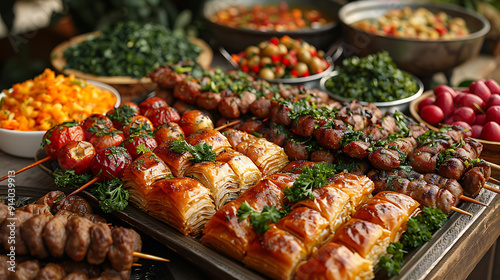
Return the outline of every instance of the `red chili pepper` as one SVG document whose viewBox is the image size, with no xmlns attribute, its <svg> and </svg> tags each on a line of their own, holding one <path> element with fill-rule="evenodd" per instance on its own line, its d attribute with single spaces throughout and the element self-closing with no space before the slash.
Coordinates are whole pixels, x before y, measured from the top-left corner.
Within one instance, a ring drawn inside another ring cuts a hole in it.
<svg viewBox="0 0 500 280">
<path fill-rule="evenodd" d="M 291 70 L 290 74 L 292 75 L 290 76 L 298 76 L 298 74 L 299 74 L 297 70 L 293 69 L 295 70 Z"/>
<path fill-rule="evenodd" d="M 310 72 L 309 71 L 305 71 L 307 72 L 304 72 L 302 76 L 305 77 L 306 77 L 310 76 Z"/>
<path fill-rule="evenodd" d="M 439 25 L 435 27 L 436 31 L 438 31 L 440 35 L 443 35 L 447 33 L 448 31 L 445 26 Z"/>
<path fill-rule="evenodd" d="M 279 62 L 280 60 L 280 56 L 278 55 L 271 55 L 271 60 L 274 62 Z"/>
<path fill-rule="evenodd" d="M 245 72 L 249 72 L 249 67 L 247 65 L 243 65 L 239 67 L 241 68 L 241 70 Z"/>
<path fill-rule="evenodd" d="M 252 65 L 252 69 L 255 73 L 259 73 L 260 69 L 260 66 L 258 65 L 254 65 L 253 67 Z"/>
<path fill-rule="evenodd" d="M 282 61 L 280 62 L 285 66 L 286 66 L 290 64 L 290 59 L 286 57 L 283 57 Z"/>
<path fill-rule="evenodd" d="M 272 43 L 277 46 L 279 43 L 279 39 L 275 37 L 274 36 L 271 40 L 271 44 Z"/>
</svg>

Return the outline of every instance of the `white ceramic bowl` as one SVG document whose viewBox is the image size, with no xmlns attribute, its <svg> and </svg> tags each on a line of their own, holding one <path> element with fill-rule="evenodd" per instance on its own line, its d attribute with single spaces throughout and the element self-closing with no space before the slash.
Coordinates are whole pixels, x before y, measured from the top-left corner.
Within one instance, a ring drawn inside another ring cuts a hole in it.
<svg viewBox="0 0 500 280">
<path fill-rule="evenodd" d="M 4 129 L 0 128 L 0 150 L 8 154 L 19 157 L 28 158 L 33 158 L 40 147 L 44 133 L 47 131 L 20 131 Z M 87 79 L 87 83 L 95 86 L 103 90 L 111 91 L 117 97 L 117 101 L 115 107 L 119 106 L 121 102 L 121 97 L 117 90 L 109 85 L 100 82 L 88 80 Z M 0 99 L 6 95 L 0 92 Z"/>
</svg>

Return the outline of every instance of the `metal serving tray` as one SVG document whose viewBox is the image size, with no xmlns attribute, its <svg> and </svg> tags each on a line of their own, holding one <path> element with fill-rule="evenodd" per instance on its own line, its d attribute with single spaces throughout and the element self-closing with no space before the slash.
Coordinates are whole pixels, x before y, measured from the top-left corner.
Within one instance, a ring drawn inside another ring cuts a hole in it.
<svg viewBox="0 0 500 280">
<path fill-rule="evenodd" d="M 257 272 L 244 266 L 245 265 L 202 244 L 199 239 L 185 236 L 172 227 L 152 217 L 129 204 L 124 211 L 113 212 L 113 215 L 155 239 L 191 262 L 199 269 L 214 279 L 268 279 Z M 472 225 L 477 218 L 487 209 L 482 206 L 467 202 L 461 204 L 460 208 L 472 214 L 472 217 L 457 213 L 453 213 L 443 227 L 435 233 L 432 239 L 421 247 L 408 253 L 405 257 L 405 263 L 400 271 L 400 275 L 390 278 L 394 280 L 413 280 L 424 279 L 449 250 Z M 476 199 L 486 204 L 490 205 L 497 194 L 489 191 L 482 190 Z M 50 175 L 58 163 L 49 161 L 39 166 Z M 83 191 L 82 195 L 92 204 L 98 204 L 98 200 L 88 192 Z M 388 279 L 385 272 L 376 271 L 376 280 Z M 44 151 L 40 148 L 34 159 L 38 160 L 46 156 Z"/>
</svg>

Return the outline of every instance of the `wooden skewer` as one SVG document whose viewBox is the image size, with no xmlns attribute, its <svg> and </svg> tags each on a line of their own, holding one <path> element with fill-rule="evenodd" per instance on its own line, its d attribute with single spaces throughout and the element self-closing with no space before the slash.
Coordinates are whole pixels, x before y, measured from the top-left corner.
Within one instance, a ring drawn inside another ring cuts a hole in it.
<svg viewBox="0 0 500 280">
<path fill-rule="evenodd" d="M 218 131 L 228 127 L 232 126 L 241 122 L 241 120 L 238 120 L 231 122 L 224 125 L 220 126 L 214 129 L 217 130 L 218 130 Z"/>
<path fill-rule="evenodd" d="M 477 204 L 487 207 L 488 207 L 488 205 L 476 200 L 469 197 L 468 197 L 461 195 L 459 198 L 462 200 Z"/>
<path fill-rule="evenodd" d="M 484 186 L 485 190 L 486 189 L 494 192 L 500 194 L 500 190 L 490 185 L 486 184 Z"/>
<path fill-rule="evenodd" d="M 133 252 L 132 256 L 147 259 L 160 261 L 169 262 L 170 262 L 170 260 L 156 256 L 148 254 L 146 254 L 138 252 Z"/>
<path fill-rule="evenodd" d="M 473 215 L 470 213 L 456 207 L 452 206 L 451 205 L 451 210 L 455 211 L 459 213 L 467 215 L 472 217 Z"/>
<path fill-rule="evenodd" d="M 485 162 L 489 164 L 491 168 L 495 170 L 499 170 L 500 172 L 500 165 L 490 162 L 483 160 Z"/>
<path fill-rule="evenodd" d="M 35 162 L 17 171 L 13 174 L 5 176 L 1 178 L 0 177 L 0 181 L 2 181 L 8 178 L 9 178 L 9 176 L 15 175 L 29 169 L 38 165 L 51 159 L 51 158 L 47 156 L 48 157 L 46 157 Z"/>
<path fill-rule="evenodd" d="M 76 194 L 83 190 L 87 187 L 91 185 L 96 182 L 99 178 L 97 175 L 96 177 L 95 177 L 91 180 L 71 193 L 66 197 L 68 197 Z"/>
<path fill-rule="evenodd" d="M 498 180 L 492 177 L 490 177 L 489 180 L 490 181 L 494 182 L 492 183 L 500 184 L 500 180 Z"/>
<path fill-rule="evenodd" d="M 135 267 L 142 267 L 142 264 L 138 263 L 133 263 L 132 266 Z"/>
</svg>

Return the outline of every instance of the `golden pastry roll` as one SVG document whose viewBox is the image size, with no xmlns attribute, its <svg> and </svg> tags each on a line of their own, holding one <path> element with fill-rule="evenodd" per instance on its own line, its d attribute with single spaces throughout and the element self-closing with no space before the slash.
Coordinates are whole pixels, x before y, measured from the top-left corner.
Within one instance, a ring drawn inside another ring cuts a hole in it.
<svg viewBox="0 0 500 280">
<path fill-rule="evenodd" d="M 354 208 L 349 206 L 351 203 L 347 194 L 341 190 L 332 185 L 327 185 L 321 188 L 317 188 L 312 191 L 314 198 L 302 200 L 292 205 L 292 209 L 303 206 L 316 210 L 329 222 L 331 231 L 333 232 L 342 224 L 348 220 L 350 214 L 349 209 Z"/>
<path fill-rule="evenodd" d="M 343 245 L 331 242 L 328 242 L 310 257 L 308 261 L 303 263 L 298 267 L 295 279 L 298 280 L 308 280 L 312 279 L 319 280 L 366 280 L 374 278 L 373 265 L 371 261 L 362 257 L 357 253 L 352 251 Z"/>
<path fill-rule="evenodd" d="M 189 152 L 180 152 L 182 153 L 175 152 L 171 149 L 170 142 L 176 139 L 170 139 L 162 144 L 155 148 L 154 153 L 162 159 L 168 166 L 172 173 L 176 177 L 183 177 L 186 170 L 189 167 L 193 164 L 191 160 L 194 156 Z"/>
<path fill-rule="evenodd" d="M 153 153 L 147 152 L 140 156 L 125 169 L 123 178 L 124 186 L 129 192 L 129 202 L 142 210 L 145 210 L 147 206 L 147 196 L 152 189 L 151 187 L 153 183 L 172 174 L 166 163 L 160 158 Z"/>
<path fill-rule="evenodd" d="M 375 265 L 377 264 L 381 256 L 385 254 L 390 241 L 391 232 L 376 224 L 363 220 L 352 218 L 345 224 L 338 229 L 331 240 L 333 242 L 344 245 L 355 252 L 356 252 L 361 256 L 369 260 Z"/>
<path fill-rule="evenodd" d="M 196 132 L 190 135 L 186 138 L 186 142 L 193 146 L 204 143 L 212 147 L 212 150 L 217 154 L 226 149 L 231 148 L 231 146 L 227 139 L 223 134 L 216 130 L 206 128 L 208 129 L 203 129 Z"/>
<path fill-rule="evenodd" d="M 215 202 L 216 210 L 220 209 L 225 203 L 238 197 L 239 191 L 239 178 L 228 163 L 222 162 L 201 162 L 193 165 L 186 170 L 185 175 L 198 181 L 209 190 Z"/>
<path fill-rule="evenodd" d="M 215 213 L 215 206 L 209 190 L 196 180 L 189 178 L 182 177 L 180 178 L 162 179 L 154 183 L 151 187 L 153 190 L 149 193 L 147 211 L 150 215 L 165 222 L 178 230 L 185 235 L 197 236 L 201 233 L 205 225 L 208 221 Z"/>
<path fill-rule="evenodd" d="M 282 189 L 289 188 L 291 188 L 298 177 L 298 175 L 294 174 L 275 173 L 275 174 L 265 176 L 261 179 L 268 179 Z"/>
<path fill-rule="evenodd" d="M 265 206 L 274 206 L 278 208 L 282 208 L 283 193 L 281 189 L 269 180 L 261 180 L 259 183 L 252 187 L 237 199 L 230 202 L 217 211 L 207 224 L 203 232 L 204 234 L 201 239 L 202 243 L 238 260 L 242 260 L 246 253 L 248 247 L 257 235 L 255 231 L 249 222 L 249 216 L 240 222 L 237 212 L 241 204 L 246 201 L 256 212 L 261 212 Z"/>
<path fill-rule="evenodd" d="M 269 230 L 262 234 L 249 246 L 247 254 L 243 261 L 247 266 L 273 279 L 291 279 L 294 275 L 297 265 L 307 258 L 307 252 L 302 242 L 291 234 L 283 230 L 279 229 L 276 225 L 272 224 Z"/>
<path fill-rule="evenodd" d="M 322 244 L 331 233 L 328 221 L 316 210 L 305 207 L 297 207 L 291 211 L 291 212 L 276 223 L 276 227 L 277 227 L 292 234 L 301 241 L 302 241 L 308 253 L 311 253 L 312 249 Z"/>
<path fill-rule="evenodd" d="M 356 175 L 349 173 L 340 173 L 329 179 L 329 183 L 349 195 L 351 203 L 351 207 L 354 209 L 349 209 L 353 212 L 361 205 L 368 200 L 371 194 L 374 189 L 374 183 L 369 178 L 364 175 Z"/>
<path fill-rule="evenodd" d="M 392 203 L 407 213 L 410 218 L 420 212 L 420 203 L 415 200 L 409 196 L 404 194 L 391 191 L 385 191 L 379 193 L 372 198 L 375 200 L 382 200 L 387 201 Z"/>
<path fill-rule="evenodd" d="M 240 186 L 240 193 L 246 190 L 250 187 L 256 184 L 262 176 L 262 174 L 255 164 L 246 156 L 232 149 L 225 149 L 219 153 L 216 160 L 220 162 L 224 162 L 229 164 L 238 177 Z"/>
<path fill-rule="evenodd" d="M 250 134 L 243 131 L 238 130 L 231 128 L 229 128 L 224 130 L 223 134 L 228 140 L 228 141 L 233 148 L 237 146 L 240 143 L 251 139 L 255 139 L 256 137 L 255 136 Z"/>
<path fill-rule="evenodd" d="M 409 218 L 407 213 L 402 210 L 390 202 L 384 201 L 372 200 L 360 207 L 352 216 L 353 218 L 360 219 L 371 222 L 378 225 L 391 232 L 390 242 L 393 242 L 399 240 L 400 235 L 405 231 L 406 227 L 406 223 Z"/>
<path fill-rule="evenodd" d="M 250 158 L 257 166 L 264 176 L 276 173 L 281 171 L 289 162 L 288 157 L 283 148 L 275 144 L 270 142 L 263 138 L 255 138 L 239 143 L 235 148 L 236 151 L 240 152 Z"/>
</svg>

